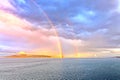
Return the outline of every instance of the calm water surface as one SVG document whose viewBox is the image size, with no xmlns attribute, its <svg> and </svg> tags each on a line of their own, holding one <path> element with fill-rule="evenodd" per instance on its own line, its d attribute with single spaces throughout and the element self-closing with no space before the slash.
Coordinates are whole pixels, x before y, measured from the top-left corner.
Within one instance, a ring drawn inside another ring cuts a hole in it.
<svg viewBox="0 0 120 80">
<path fill-rule="evenodd" d="M 0 80 L 120 80 L 120 59 L 115 58 L 99 59 L 7 59 L 1 58 L 0 61 Z"/>
</svg>

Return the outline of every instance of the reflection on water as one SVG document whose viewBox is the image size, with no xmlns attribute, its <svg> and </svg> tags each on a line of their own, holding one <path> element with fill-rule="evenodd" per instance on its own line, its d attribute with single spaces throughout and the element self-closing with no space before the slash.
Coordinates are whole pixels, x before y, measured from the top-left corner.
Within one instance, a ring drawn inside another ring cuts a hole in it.
<svg viewBox="0 0 120 80">
<path fill-rule="evenodd" d="M 0 59 L 0 80 L 120 80 L 120 59 L 115 58 L 103 59 L 2 59 L 4 58 Z"/>
</svg>

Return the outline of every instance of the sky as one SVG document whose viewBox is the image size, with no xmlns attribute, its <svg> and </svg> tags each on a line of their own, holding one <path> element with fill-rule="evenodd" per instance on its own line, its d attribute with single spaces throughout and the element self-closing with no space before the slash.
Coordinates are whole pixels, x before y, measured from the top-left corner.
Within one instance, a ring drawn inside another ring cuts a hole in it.
<svg viewBox="0 0 120 80">
<path fill-rule="evenodd" d="M 72 57 L 70 56 L 91 57 L 107 57 L 120 56 L 120 0 L 67 0 L 0 0 L 0 52 L 0 56 L 6 55 L 10 55 L 18 53 L 22 51 L 25 52 L 29 54 L 52 55 L 59 55 L 63 54 L 65 56 Z"/>
</svg>

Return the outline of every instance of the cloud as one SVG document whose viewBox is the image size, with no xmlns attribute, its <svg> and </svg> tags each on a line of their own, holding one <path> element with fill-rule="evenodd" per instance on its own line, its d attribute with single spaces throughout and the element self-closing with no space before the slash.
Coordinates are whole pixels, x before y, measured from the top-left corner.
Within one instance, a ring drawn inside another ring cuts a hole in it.
<svg viewBox="0 0 120 80">
<path fill-rule="evenodd" d="M 30 0 L 14 0 L 8 1 L 10 0 L 6 0 L 2 2 L 4 3 L 0 3 L 0 42 L 2 45 L 1 49 L 3 46 L 7 46 L 6 47 L 5 51 L 10 51 L 6 48 L 12 46 L 11 47 L 10 49 L 13 49 L 14 47 L 18 48 L 15 50 L 22 50 L 29 51 L 34 50 L 32 51 L 38 52 L 42 50 L 46 50 L 50 52 L 57 53 L 58 51 L 58 38 L 62 44 L 63 52 L 67 54 L 77 53 L 74 48 L 77 47 L 79 53 L 98 53 L 103 54 L 108 51 L 109 53 L 113 52 L 108 48 L 119 48 L 120 46 L 120 30 L 120 25 L 119 20 L 120 22 L 119 6 L 119 2 L 112 0 L 109 1 L 105 0 L 88 1 L 86 0 L 71 0 L 67 1 L 61 0 L 53 0 L 49 2 L 47 1 L 49 0 L 35 0 L 34 3 Z M 53 28 L 48 20 L 49 17 L 54 26 L 54 28 Z M 20 48 L 23 47 L 25 48 Z M 98 49 L 100 50 L 95 50 Z"/>
<path fill-rule="evenodd" d="M 2 45 L 5 45 L 11 48 L 8 49 L 6 46 L 6 50 L 9 49 L 7 50 L 11 49 L 12 50 L 16 48 L 17 46 L 18 50 L 19 50 L 30 51 L 38 48 L 41 49 L 54 51 L 59 53 L 58 50 L 58 36 L 55 35 L 55 31 L 54 30 L 50 30 L 50 31 L 47 29 L 37 28 L 37 29 L 33 27 L 30 23 L 24 20 L 23 20 L 20 18 L 11 14 L 7 13 L 3 11 L 0 11 L 1 16 L 0 17 L 0 35 L 4 35 L 0 38 L 0 42 L 2 42 L 1 46 Z M 50 39 L 53 37 L 52 36 L 57 38 L 55 39 Z M 7 44 L 5 44 L 5 40 L 7 40 Z M 52 48 L 51 46 L 52 44 Z M 11 37 L 8 37 L 9 36 Z M 23 47 L 25 48 L 22 48 Z"/>
<path fill-rule="evenodd" d="M 15 8 L 10 2 L 10 0 L 5 0 L 1 2 L 0 5 L 0 9 L 9 10 L 15 10 Z"/>
</svg>

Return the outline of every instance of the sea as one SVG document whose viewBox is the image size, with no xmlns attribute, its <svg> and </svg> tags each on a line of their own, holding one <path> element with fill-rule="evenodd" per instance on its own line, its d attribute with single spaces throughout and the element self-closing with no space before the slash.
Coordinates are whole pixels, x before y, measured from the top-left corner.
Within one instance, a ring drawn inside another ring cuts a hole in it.
<svg viewBox="0 0 120 80">
<path fill-rule="evenodd" d="M 120 58 L 111 58 L 87 59 L 76 59 L 72 58 L 60 59 L 56 59 L 38 58 L 18 58 L 20 59 L 14 58 L 0 58 L 0 80 L 120 80 Z"/>
</svg>

